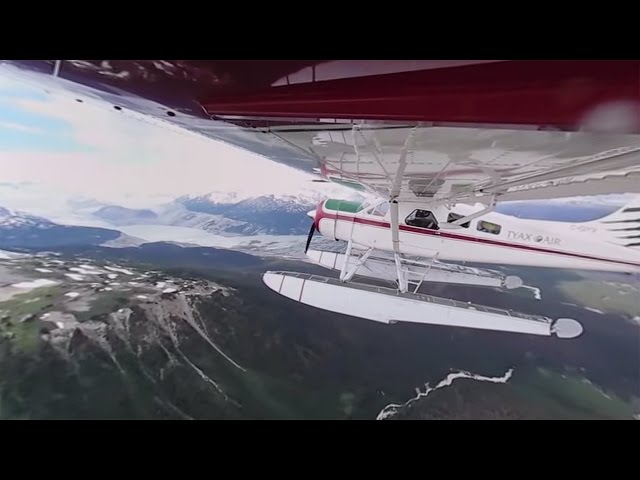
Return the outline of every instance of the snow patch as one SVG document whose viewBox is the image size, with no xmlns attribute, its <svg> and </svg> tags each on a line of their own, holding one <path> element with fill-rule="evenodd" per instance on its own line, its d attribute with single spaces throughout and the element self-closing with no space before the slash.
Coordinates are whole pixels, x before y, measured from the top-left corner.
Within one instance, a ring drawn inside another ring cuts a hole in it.
<svg viewBox="0 0 640 480">
<path fill-rule="evenodd" d="M 134 273 L 129 270 L 126 269 L 113 267 L 105 266 L 104 268 L 110 271 L 122 273 L 128 275 L 134 275 Z"/>
<path fill-rule="evenodd" d="M 70 267 L 69 270 L 80 274 L 87 275 L 95 275 L 99 273 L 99 272 L 93 269 L 88 269 L 77 267 Z"/>
<path fill-rule="evenodd" d="M 53 273 L 53 271 L 49 269 L 43 268 L 35 268 L 36 271 L 42 273 Z"/>
<path fill-rule="evenodd" d="M 511 377 L 513 373 L 513 369 L 509 369 L 502 377 L 488 377 L 479 375 L 464 371 L 460 371 L 449 374 L 445 379 L 440 382 L 433 388 L 429 387 L 429 383 L 425 384 L 425 393 L 421 392 L 419 388 L 416 388 L 416 396 L 412 398 L 403 404 L 390 404 L 382 409 L 376 418 L 376 420 L 382 420 L 394 416 L 400 408 L 405 407 L 421 398 L 427 397 L 432 391 L 445 387 L 450 386 L 454 380 L 461 378 L 466 378 L 474 380 L 496 383 L 506 383 Z"/>
<path fill-rule="evenodd" d="M 10 285 L 13 287 L 21 289 L 31 289 L 38 288 L 46 286 L 55 285 L 58 283 L 52 280 L 44 279 L 38 279 L 32 281 L 22 282 Z"/>
<path fill-rule="evenodd" d="M 137 295 L 136 298 L 146 300 L 148 297 L 144 295 Z"/>
<path fill-rule="evenodd" d="M 592 312 L 601 314 L 605 314 L 605 312 L 601 311 L 601 310 L 590 307 L 583 307 L 587 310 Z"/>
<path fill-rule="evenodd" d="M 106 276 L 110 279 L 116 279 L 118 276 L 118 274 L 111 273 Z M 107 268 L 106 266 L 105 268 Z"/>
<path fill-rule="evenodd" d="M 84 277 L 82 275 L 74 273 L 66 273 L 65 275 L 73 280 L 78 281 L 83 281 L 84 279 Z"/>
<path fill-rule="evenodd" d="M 166 288 L 161 292 L 164 293 L 172 293 L 177 292 L 177 289 L 175 288 Z"/>
<path fill-rule="evenodd" d="M 69 292 L 64 295 L 71 298 L 75 298 L 79 296 L 80 294 L 77 292 Z"/>
</svg>

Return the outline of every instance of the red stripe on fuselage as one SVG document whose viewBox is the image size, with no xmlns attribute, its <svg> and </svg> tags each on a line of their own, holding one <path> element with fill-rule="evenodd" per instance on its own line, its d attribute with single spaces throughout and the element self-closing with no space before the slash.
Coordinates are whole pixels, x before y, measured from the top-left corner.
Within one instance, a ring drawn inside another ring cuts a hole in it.
<svg viewBox="0 0 640 480">
<path fill-rule="evenodd" d="M 424 229 L 407 225 L 400 225 L 399 230 L 418 234 L 443 237 L 449 239 L 480 243 L 543 253 L 569 256 L 582 259 L 599 261 L 640 267 L 639 263 L 629 262 L 609 259 L 587 255 L 532 246 L 509 243 L 504 241 L 487 239 L 433 230 Z M 329 219 L 338 220 L 385 228 L 390 228 L 390 223 L 382 221 L 325 212 L 323 208 L 317 210 L 315 221 L 319 227 L 321 219 Z"/>
</svg>

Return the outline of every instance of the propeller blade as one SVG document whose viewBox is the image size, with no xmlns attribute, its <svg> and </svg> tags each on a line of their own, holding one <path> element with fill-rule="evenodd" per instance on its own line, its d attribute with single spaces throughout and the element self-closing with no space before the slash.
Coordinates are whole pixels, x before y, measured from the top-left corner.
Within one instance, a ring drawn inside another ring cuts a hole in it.
<svg viewBox="0 0 640 480">
<path fill-rule="evenodd" d="M 316 230 L 316 227 L 315 220 L 312 224 L 308 235 L 306 244 L 304 252 L 306 254 L 309 248 L 311 241 Z"/>
</svg>

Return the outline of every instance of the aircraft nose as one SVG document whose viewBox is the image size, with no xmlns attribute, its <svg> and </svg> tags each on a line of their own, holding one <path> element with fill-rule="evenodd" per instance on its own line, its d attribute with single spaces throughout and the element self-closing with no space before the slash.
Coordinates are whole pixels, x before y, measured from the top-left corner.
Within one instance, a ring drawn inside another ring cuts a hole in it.
<svg viewBox="0 0 640 480">
<path fill-rule="evenodd" d="M 319 222 L 322 217 L 322 207 L 325 202 L 324 201 L 320 201 L 317 205 L 315 210 L 314 210 L 307 212 L 307 214 L 313 221 L 314 228 L 318 231 L 320 231 L 319 226 L 320 228 Z"/>
</svg>

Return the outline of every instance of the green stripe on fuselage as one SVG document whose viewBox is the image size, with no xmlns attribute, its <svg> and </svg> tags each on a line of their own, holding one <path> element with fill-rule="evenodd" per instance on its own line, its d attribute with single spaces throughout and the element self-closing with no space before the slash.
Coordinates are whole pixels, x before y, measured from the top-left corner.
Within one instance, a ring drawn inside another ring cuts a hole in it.
<svg viewBox="0 0 640 480">
<path fill-rule="evenodd" d="M 329 199 L 324 203 L 324 208 L 328 210 L 338 211 L 352 213 L 356 213 L 362 210 L 364 206 L 364 204 L 360 202 L 333 199 Z"/>
</svg>

